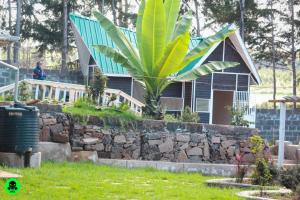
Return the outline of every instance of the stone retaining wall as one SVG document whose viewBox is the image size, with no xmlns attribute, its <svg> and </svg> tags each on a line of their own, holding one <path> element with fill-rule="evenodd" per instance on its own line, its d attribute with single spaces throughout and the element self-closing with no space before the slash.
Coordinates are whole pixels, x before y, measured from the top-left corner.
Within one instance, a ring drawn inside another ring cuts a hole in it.
<svg viewBox="0 0 300 200">
<path fill-rule="evenodd" d="M 257 109 L 256 114 L 256 127 L 260 132 L 262 136 L 266 139 L 275 141 L 279 139 L 279 120 L 280 116 L 279 110 L 267 109 Z M 295 144 L 299 144 L 300 140 L 300 110 L 287 110 L 286 119 L 286 136 L 285 140 L 293 142 Z"/>
<path fill-rule="evenodd" d="M 60 113 L 42 113 L 40 117 L 41 130 L 40 133 L 40 140 L 51 142 L 66 143 L 70 142 L 73 152 L 84 151 L 96 151 L 99 158 L 146 160 L 154 160 L 178 162 L 196 162 L 219 163 L 235 163 L 235 158 L 236 154 L 244 154 L 244 161 L 249 161 L 254 158 L 250 152 L 248 138 L 250 135 L 257 132 L 255 129 L 227 126 L 201 124 L 187 123 L 175 123 L 151 120 L 128 122 L 121 121 L 117 119 L 110 119 L 94 117 L 84 119 L 86 125 L 81 124 L 79 118 Z M 266 146 L 266 153 L 268 149 Z"/>
</svg>

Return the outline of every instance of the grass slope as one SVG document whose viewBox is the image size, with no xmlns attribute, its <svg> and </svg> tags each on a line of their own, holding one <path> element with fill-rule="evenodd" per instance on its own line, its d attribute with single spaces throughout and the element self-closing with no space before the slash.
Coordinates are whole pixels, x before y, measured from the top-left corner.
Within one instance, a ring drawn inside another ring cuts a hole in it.
<svg viewBox="0 0 300 200">
<path fill-rule="evenodd" d="M 9 195 L 5 193 L 4 189 L 0 189 L 0 195 L 1 199 L 43 200 L 70 199 L 86 199 L 90 200 L 99 199 L 183 199 L 218 200 L 235 200 L 239 198 L 234 195 L 238 190 L 227 189 L 209 188 L 204 185 L 204 181 L 210 178 L 198 174 L 178 173 L 173 173 L 158 171 L 151 169 L 127 169 L 105 166 L 101 166 L 90 163 L 73 163 L 69 162 L 63 163 L 57 163 L 45 162 L 40 169 L 5 169 L 5 170 L 18 173 L 24 176 L 20 180 L 22 188 L 18 194 L 14 195 Z M 1 188 L 5 185 L 2 179 Z"/>
</svg>

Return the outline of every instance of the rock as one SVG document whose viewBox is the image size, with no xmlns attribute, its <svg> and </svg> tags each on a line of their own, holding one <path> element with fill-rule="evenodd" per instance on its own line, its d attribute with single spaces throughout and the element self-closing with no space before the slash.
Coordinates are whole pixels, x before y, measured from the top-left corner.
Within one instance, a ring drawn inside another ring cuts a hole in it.
<svg viewBox="0 0 300 200">
<path fill-rule="evenodd" d="M 190 156 L 198 156 L 203 155 L 202 149 L 198 147 L 195 147 L 187 151 L 187 155 Z"/>
<path fill-rule="evenodd" d="M 188 148 L 189 147 L 189 143 L 186 143 L 181 146 L 180 147 L 181 150 L 184 150 Z"/>
<path fill-rule="evenodd" d="M 90 161 L 97 162 L 98 158 L 98 155 L 96 151 L 79 151 L 75 152 L 72 152 L 72 161 Z"/>
<path fill-rule="evenodd" d="M 112 139 L 111 135 L 107 134 L 104 134 L 103 139 L 102 140 L 104 145 L 106 145 L 111 144 L 112 140 Z"/>
<path fill-rule="evenodd" d="M 50 128 L 48 126 L 44 126 L 40 132 L 39 139 L 41 141 L 49 141 L 49 142 L 51 141 Z"/>
<path fill-rule="evenodd" d="M 141 150 L 137 149 L 133 151 L 132 155 L 132 159 L 133 159 L 137 160 L 140 156 L 140 151 Z"/>
<path fill-rule="evenodd" d="M 51 133 L 54 134 L 63 132 L 64 128 L 62 124 L 56 124 L 51 126 L 50 127 Z"/>
<path fill-rule="evenodd" d="M 188 158 L 185 151 L 183 150 L 181 150 L 178 155 L 177 158 L 177 162 L 184 162 L 188 160 Z"/>
<path fill-rule="evenodd" d="M 176 140 L 179 142 L 189 142 L 190 140 L 190 135 L 184 134 L 177 134 L 176 136 Z"/>
<path fill-rule="evenodd" d="M 204 157 L 207 159 L 211 158 L 210 157 L 209 143 L 208 145 L 207 141 L 204 146 L 203 153 L 204 153 Z"/>
<path fill-rule="evenodd" d="M 57 133 L 53 133 L 52 137 L 52 141 L 54 142 L 61 143 L 68 143 L 69 141 L 69 136 L 67 134 Z"/>
<path fill-rule="evenodd" d="M 242 157 L 242 162 L 245 163 L 253 163 L 255 160 L 255 158 L 253 154 L 251 153 L 246 153 L 248 154 L 244 154 Z"/>
<path fill-rule="evenodd" d="M 126 143 L 126 139 L 124 135 L 118 135 L 114 137 L 114 142 L 117 143 Z"/>
<path fill-rule="evenodd" d="M 96 151 L 96 145 L 84 145 L 84 150 L 89 151 Z"/>
<path fill-rule="evenodd" d="M 50 160 L 53 161 L 65 161 L 70 159 L 71 157 L 71 147 L 69 143 L 61 144 L 62 143 L 44 142 L 39 142 L 38 145 L 38 151 L 41 152 L 42 156 L 42 161 Z"/>
<path fill-rule="evenodd" d="M 146 135 L 146 138 L 149 140 L 160 140 L 161 139 L 161 135 L 158 133 L 150 133 Z"/>
<path fill-rule="evenodd" d="M 81 147 L 72 147 L 71 150 L 72 148 L 72 152 L 77 151 L 82 151 L 84 149 Z"/>
<path fill-rule="evenodd" d="M 196 134 L 191 134 L 190 138 L 191 136 L 191 140 L 193 143 L 197 143 L 201 142 L 201 139 L 205 138 L 205 135 L 204 134 L 200 134 L 194 133 Z"/>
<path fill-rule="evenodd" d="M 96 152 L 97 151 L 103 151 L 105 147 L 104 146 L 102 143 L 99 143 L 95 145 Z"/>
<path fill-rule="evenodd" d="M 164 153 L 173 151 L 173 142 L 169 137 L 165 142 L 159 145 L 159 149 L 161 153 Z"/>
<path fill-rule="evenodd" d="M 149 145 L 159 145 L 163 142 L 161 140 L 148 140 Z"/>
<path fill-rule="evenodd" d="M 243 147 L 245 148 L 240 148 L 240 151 L 244 153 L 251 153 L 251 149 L 247 147 Z"/>
<path fill-rule="evenodd" d="M 212 137 L 212 143 L 217 144 L 221 143 L 221 138 L 219 137 Z"/>
<path fill-rule="evenodd" d="M 235 140 L 226 140 L 222 142 L 223 149 L 224 148 L 228 148 L 228 147 L 236 144 L 238 142 Z"/>
<path fill-rule="evenodd" d="M 230 158 L 234 156 L 235 151 L 235 147 L 234 146 L 230 146 L 227 150 L 227 154 Z"/>
<path fill-rule="evenodd" d="M 86 138 L 82 139 L 83 144 L 87 145 L 91 145 L 95 144 L 100 140 L 97 138 Z"/>
<path fill-rule="evenodd" d="M 53 125 L 57 123 L 56 119 L 54 118 L 48 118 L 41 120 L 43 121 L 43 125 L 45 126 L 49 125 Z"/>
</svg>

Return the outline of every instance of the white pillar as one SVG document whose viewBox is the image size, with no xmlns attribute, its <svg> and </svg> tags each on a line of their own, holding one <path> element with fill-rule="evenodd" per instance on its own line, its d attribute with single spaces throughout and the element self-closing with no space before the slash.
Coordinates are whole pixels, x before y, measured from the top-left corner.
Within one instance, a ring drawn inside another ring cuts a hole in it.
<svg viewBox="0 0 300 200">
<path fill-rule="evenodd" d="M 59 88 L 55 88 L 55 100 L 59 101 L 60 89 Z"/>
<path fill-rule="evenodd" d="M 285 134 L 285 130 L 286 112 L 286 104 L 283 102 L 281 102 L 280 105 L 280 119 L 279 136 L 279 142 L 278 159 L 278 168 L 281 168 L 283 166 L 284 160 L 284 146 Z"/>
<path fill-rule="evenodd" d="M 39 99 L 38 98 L 39 89 L 39 85 L 36 85 L 35 96 L 35 100 Z"/>
</svg>

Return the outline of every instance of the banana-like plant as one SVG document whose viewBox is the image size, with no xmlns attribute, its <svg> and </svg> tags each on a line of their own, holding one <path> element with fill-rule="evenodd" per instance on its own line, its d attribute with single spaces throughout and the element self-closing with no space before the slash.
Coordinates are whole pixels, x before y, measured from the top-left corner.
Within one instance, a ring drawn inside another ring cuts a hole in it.
<svg viewBox="0 0 300 200">
<path fill-rule="evenodd" d="M 160 100 L 161 94 L 167 86 L 176 81 L 188 81 L 196 79 L 200 76 L 212 73 L 214 71 L 236 66 L 239 63 L 231 62 L 210 62 L 187 70 L 185 69 L 189 64 L 207 53 L 210 48 L 217 43 L 223 40 L 235 31 L 229 25 L 214 35 L 207 38 L 202 41 L 193 49 L 189 51 L 190 37 L 189 29 L 192 23 L 192 17 L 191 13 L 187 13 L 179 18 L 179 13 L 181 0 L 142 0 L 139 8 L 136 29 L 137 42 L 136 46 L 129 41 L 122 31 L 100 12 L 94 11 L 93 13 L 100 24 L 117 47 L 116 49 L 103 45 L 95 45 L 94 47 L 101 53 L 110 58 L 115 62 L 120 64 L 127 69 L 128 73 L 136 80 L 142 83 L 146 89 L 144 114 L 149 115 L 157 119 L 163 118 Z"/>
</svg>

